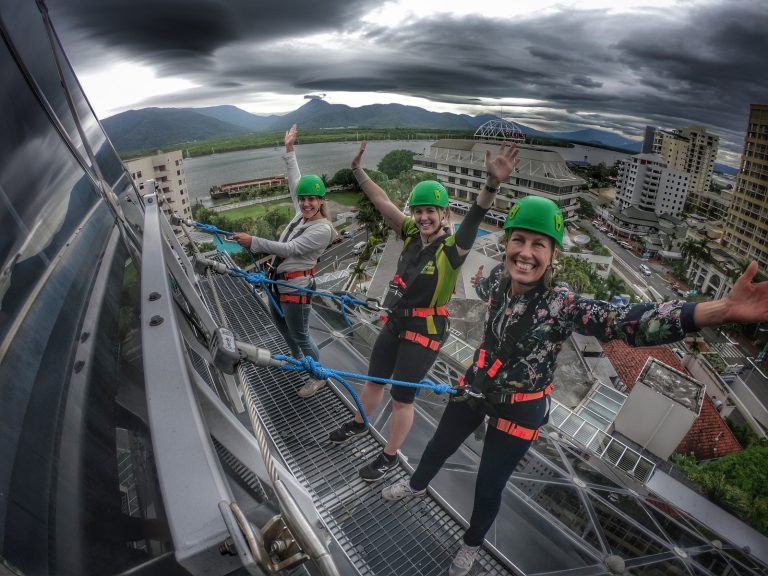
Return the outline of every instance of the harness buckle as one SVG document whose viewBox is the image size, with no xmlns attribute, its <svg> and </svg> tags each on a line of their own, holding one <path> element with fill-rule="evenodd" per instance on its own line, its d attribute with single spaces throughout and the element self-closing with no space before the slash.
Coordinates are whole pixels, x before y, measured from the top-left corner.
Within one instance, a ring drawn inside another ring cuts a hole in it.
<svg viewBox="0 0 768 576">
<path fill-rule="evenodd" d="M 452 396 L 451 400 L 458 402 L 465 402 L 470 399 L 475 399 L 480 400 L 485 399 L 485 395 L 483 393 L 477 392 L 462 386 L 457 389 L 458 390 L 456 394 Z"/>
</svg>

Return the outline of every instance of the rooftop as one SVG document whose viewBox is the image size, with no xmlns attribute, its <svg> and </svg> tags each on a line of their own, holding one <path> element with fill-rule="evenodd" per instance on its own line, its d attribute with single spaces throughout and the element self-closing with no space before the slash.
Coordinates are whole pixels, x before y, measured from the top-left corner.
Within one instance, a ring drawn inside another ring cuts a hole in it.
<svg viewBox="0 0 768 576">
<path fill-rule="evenodd" d="M 699 416 L 676 450 L 679 453 L 693 453 L 698 460 L 709 459 L 740 451 L 741 446 L 708 397 L 704 395 Z M 663 346 L 634 348 L 619 340 L 615 340 L 602 345 L 609 360 L 610 359 L 627 388 L 631 390 L 643 370 L 650 356 L 679 372 L 686 374 L 686 370 L 678 356 L 670 349 Z"/>
</svg>

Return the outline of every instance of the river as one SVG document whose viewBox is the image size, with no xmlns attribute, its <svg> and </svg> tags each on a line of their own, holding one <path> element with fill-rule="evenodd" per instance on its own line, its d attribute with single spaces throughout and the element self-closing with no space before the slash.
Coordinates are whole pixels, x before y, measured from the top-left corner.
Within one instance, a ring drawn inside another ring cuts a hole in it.
<svg viewBox="0 0 768 576">
<path fill-rule="evenodd" d="M 187 186 L 191 202 L 195 203 L 198 199 L 205 205 L 212 204 L 209 194 L 210 186 L 285 173 L 285 165 L 281 157 L 284 147 L 277 148 L 264 148 L 224 153 L 186 159 L 184 165 Z M 296 145 L 296 154 L 303 174 L 327 174 L 330 179 L 341 168 L 348 168 L 359 146 L 358 142 L 334 142 L 326 143 Z M 368 143 L 362 164 L 366 168 L 375 169 L 383 157 L 392 150 L 405 149 L 422 154 L 433 142 L 424 140 L 402 141 L 392 140 L 390 141 L 372 141 Z"/>
<path fill-rule="evenodd" d="M 281 158 L 284 149 L 281 145 L 277 150 L 273 147 L 217 154 L 186 159 L 184 163 L 188 190 L 192 203 L 200 201 L 207 206 L 212 205 L 209 193 L 211 186 L 285 173 L 285 165 Z M 326 174 L 330 179 L 338 170 L 348 167 L 359 146 L 359 142 L 330 142 L 295 146 L 302 174 Z M 363 160 L 364 167 L 375 169 L 383 157 L 392 150 L 405 149 L 422 154 L 434 142 L 426 140 L 401 141 L 369 141 Z M 558 152 L 565 160 L 574 161 L 586 160 L 591 164 L 604 163 L 610 167 L 618 158 L 626 158 L 628 154 L 582 145 L 576 145 L 572 148 L 544 147 Z"/>
</svg>

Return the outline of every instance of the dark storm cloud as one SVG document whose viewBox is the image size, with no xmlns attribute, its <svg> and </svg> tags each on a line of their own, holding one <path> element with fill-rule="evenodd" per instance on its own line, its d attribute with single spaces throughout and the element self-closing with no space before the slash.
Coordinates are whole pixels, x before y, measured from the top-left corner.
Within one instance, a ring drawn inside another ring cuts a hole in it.
<svg viewBox="0 0 768 576">
<path fill-rule="evenodd" d="M 381 2 L 317 2 L 313 0 L 272 3 L 267 7 L 251 0 L 153 0 L 49 0 L 51 15 L 76 66 L 113 52 L 123 57 L 152 63 L 160 73 L 185 77 L 200 86 L 184 93 L 184 105 L 226 104 L 245 100 L 244 95 L 268 93 L 300 95 L 310 91 L 389 92 L 467 106 L 481 99 L 493 108 L 526 99 L 537 102 L 537 109 L 510 108 L 521 122 L 532 121 L 551 129 L 605 128 L 639 136 L 647 123 L 668 128 L 700 123 L 721 137 L 721 148 L 740 151 L 749 103 L 768 101 L 768 77 L 765 73 L 765 56 L 768 52 L 768 11 L 763 0 L 711 0 L 692 4 L 678 3 L 628 14 L 602 10 L 554 12 L 502 20 L 475 15 L 462 17 L 443 15 L 408 20 L 392 27 L 359 19 Z M 304 41 L 308 35 L 337 34 L 329 44 Z M 150 99 L 154 105 L 173 105 L 172 97 Z"/>
<path fill-rule="evenodd" d="M 575 75 L 570 79 L 574 85 L 581 86 L 587 88 L 599 88 L 603 86 L 603 82 L 598 82 L 587 76 L 581 75 Z"/>
</svg>

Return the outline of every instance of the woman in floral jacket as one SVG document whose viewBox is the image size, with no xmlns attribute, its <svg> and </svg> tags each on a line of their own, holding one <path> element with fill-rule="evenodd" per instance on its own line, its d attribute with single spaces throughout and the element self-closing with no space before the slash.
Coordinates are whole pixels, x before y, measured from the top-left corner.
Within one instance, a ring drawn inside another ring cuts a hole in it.
<svg viewBox="0 0 768 576">
<path fill-rule="evenodd" d="M 462 389 L 446 407 L 434 436 L 428 444 L 413 476 L 385 488 L 382 493 L 385 499 L 394 501 L 410 496 L 425 496 L 427 486 L 446 461 L 487 416 L 489 421 L 476 482 L 474 505 L 469 527 L 448 574 L 452 576 L 463 576 L 469 572 L 479 549 L 499 510 L 503 489 L 518 463 L 538 436 L 538 429 L 547 419 L 557 356 L 564 342 L 573 331 L 606 341 L 621 338 L 634 347 L 674 342 L 703 327 L 731 323 L 768 322 L 768 282 L 752 283 L 758 265 L 753 262 L 725 299 L 698 304 L 678 301 L 617 306 L 601 301 L 583 298 L 566 287 L 552 287 L 552 264 L 562 246 L 564 221 L 555 202 L 531 195 L 514 204 L 504 226 L 511 233 L 507 242 L 504 272 L 490 287 L 489 304 L 483 341 L 461 383 Z"/>
</svg>

